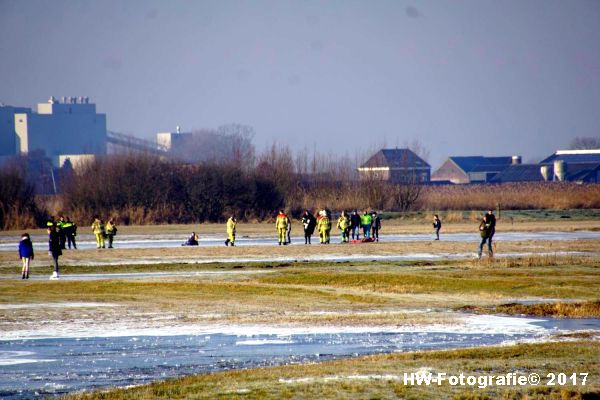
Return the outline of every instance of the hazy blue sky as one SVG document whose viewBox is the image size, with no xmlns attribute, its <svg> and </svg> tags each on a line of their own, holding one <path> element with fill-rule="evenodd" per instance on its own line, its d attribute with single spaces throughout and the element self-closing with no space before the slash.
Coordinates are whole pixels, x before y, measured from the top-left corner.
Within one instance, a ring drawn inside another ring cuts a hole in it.
<svg viewBox="0 0 600 400">
<path fill-rule="evenodd" d="M 435 169 L 449 155 L 523 155 L 525 161 L 537 160 L 568 144 L 576 136 L 600 136 L 600 0 L 340 1 L 192 1 L 0 0 L 0 102 L 13 105 L 32 106 L 53 96 L 89 96 L 106 115 L 109 129 L 149 138 L 180 125 L 184 131 L 235 122 L 254 126 L 258 148 L 275 140 L 299 148 L 316 146 L 323 151 L 355 153 L 356 148 L 369 148 L 384 142 L 391 147 L 419 139 L 431 152 L 430 162 Z"/>
</svg>

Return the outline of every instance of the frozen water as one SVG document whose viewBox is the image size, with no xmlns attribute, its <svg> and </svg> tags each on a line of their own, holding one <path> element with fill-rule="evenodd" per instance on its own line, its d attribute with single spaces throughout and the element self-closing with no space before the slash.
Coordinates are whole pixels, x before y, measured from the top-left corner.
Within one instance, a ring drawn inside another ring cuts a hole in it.
<svg viewBox="0 0 600 400">
<path fill-rule="evenodd" d="M 497 232 L 494 238 L 500 241 L 565 240 L 588 239 L 600 239 L 600 232 L 584 231 L 573 231 L 571 232 Z M 185 238 L 178 235 L 121 235 L 115 242 L 115 247 L 136 249 L 145 248 L 165 248 L 180 247 Z M 390 235 L 382 234 L 379 240 L 383 242 L 398 242 L 429 241 L 433 239 L 433 234 L 396 234 Z M 236 239 L 236 246 L 268 246 L 277 244 L 276 235 L 270 236 L 243 237 Z M 450 233 L 441 235 L 442 241 L 459 242 L 472 242 L 476 243 L 480 240 L 478 232 L 471 233 Z M 216 246 L 223 246 L 224 234 L 222 235 L 209 235 L 202 237 L 199 241 L 199 247 Z M 2 236 L 0 240 L 0 251 L 17 251 L 19 237 L 12 237 Z M 95 248 L 96 244 L 91 235 L 81 235 L 78 245 L 78 249 L 90 249 Z M 36 249 L 40 247 L 47 250 L 47 235 L 32 235 L 32 240 Z M 303 237 L 293 236 L 291 246 L 304 245 Z M 338 236 L 332 235 L 332 242 L 338 241 Z"/>
<path fill-rule="evenodd" d="M 78 390 L 137 385 L 165 378 L 212 371 L 306 362 L 370 354 L 432 349 L 441 349 L 510 343 L 517 341 L 539 340 L 565 329 L 600 329 L 600 320 L 536 320 L 532 319 L 482 316 L 464 316 L 462 323 L 447 326 L 371 328 L 340 328 L 330 327 L 282 328 L 271 333 L 273 327 L 219 326 L 196 330 L 194 335 L 183 329 L 184 334 L 178 334 L 175 326 L 163 336 L 152 335 L 158 331 L 149 330 L 140 335 L 130 335 L 131 331 L 122 331 L 120 336 L 104 336 L 49 338 L 42 339 L 16 338 L 0 341 L 0 399 L 19 399 L 36 397 L 35 393 L 43 395 L 59 395 Z"/>
</svg>

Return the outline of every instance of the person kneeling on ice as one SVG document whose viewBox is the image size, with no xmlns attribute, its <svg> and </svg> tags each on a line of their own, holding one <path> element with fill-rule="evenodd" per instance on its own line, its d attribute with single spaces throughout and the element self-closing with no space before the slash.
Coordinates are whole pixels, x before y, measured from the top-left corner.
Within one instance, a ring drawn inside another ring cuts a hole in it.
<svg viewBox="0 0 600 400">
<path fill-rule="evenodd" d="M 32 243 L 30 237 L 28 233 L 24 233 L 21 238 L 19 245 L 19 255 L 22 261 L 23 266 L 22 267 L 22 275 L 21 279 L 29 279 L 29 275 L 30 261 L 34 259 L 34 252 Z"/>
<path fill-rule="evenodd" d="M 233 246 L 235 245 L 235 237 L 236 231 L 237 221 L 234 215 L 231 215 L 226 224 L 228 238 L 226 239 L 225 244 L 227 247 L 230 243 L 232 247 Z"/>
<path fill-rule="evenodd" d="M 323 210 L 319 212 L 320 218 L 318 221 L 317 226 L 319 232 L 320 238 L 320 244 L 330 244 L 330 238 L 331 224 L 329 216 L 326 210 Z"/>
<path fill-rule="evenodd" d="M 187 239 L 188 240 L 181 245 L 184 246 L 196 246 L 199 244 L 198 241 L 199 237 L 198 236 L 195 232 L 192 232 L 191 236 Z"/>
<path fill-rule="evenodd" d="M 346 243 L 349 241 L 350 221 L 349 217 L 348 216 L 345 211 L 342 211 L 342 212 L 337 222 L 337 228 L 340 229 L 341 233 L 341 243 Z"/>
<path fill-rule="evenodd" d="M 287 230 L 288 218 L 284 211 L 283 210 L 279 210 L 279 214 L 277 215 L 275 225 L 276 223 L 276 227 L 278 234 L 279 245 L 286 244 L 287 244 Z"/>
</svg>

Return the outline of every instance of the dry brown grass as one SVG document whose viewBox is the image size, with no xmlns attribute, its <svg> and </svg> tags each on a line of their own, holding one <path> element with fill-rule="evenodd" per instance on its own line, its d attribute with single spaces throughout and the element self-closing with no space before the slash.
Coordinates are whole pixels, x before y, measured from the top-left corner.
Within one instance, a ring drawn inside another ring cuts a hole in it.
<svg viewBox="0 0 600 400">
<path fill-rule="evenodd" d="M 529 304 L 513 303 L 504 304 L 492 307 L 465 306 L 460 308 L 461 311 L 466 311 L 487 314 L 492 313 L 496 313 L 514 315 L 524 315 L 540 317 L 571 318 L 595 318 L 600 317 L 600 301 L 565 303 L 562 302 L 552 303 Z"/>
<path fill-rule="evenodd" d="M 500 185 L 457 185 L 429 186 L 423 191 L 422 202 L 422 209 L 431 210 L 453 210 L 486 209 L 500 204 L 503 209 L 565 209 L 600 208 L 600 184 L 548 183 L 508 183 Z"/>
</svg>

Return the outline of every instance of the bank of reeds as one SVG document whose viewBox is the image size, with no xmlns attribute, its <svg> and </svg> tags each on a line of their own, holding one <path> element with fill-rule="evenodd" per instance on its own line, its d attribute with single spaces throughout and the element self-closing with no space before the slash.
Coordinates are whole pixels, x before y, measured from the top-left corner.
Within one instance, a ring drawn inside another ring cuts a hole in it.
<svg viewBox="0 0 600 400">
<path fill-rule="evenodd" d="M 461 307 L 460 310 L 465 311 L 486 314 L 493 313 L 498 314 L 519 315 L 523 315 L 541 317 L 566 318 L 595 318 L 600 317 L 600 301 L 590 301 L 588 302 L 579 302 L 567 303 L 563 302 L 549 303 L 526 304 L 518 303 L 509 303 L 491 307 L 469 306 Z"/>
<path fill-rule="evenodd" d="M 495 208 L 498 204 L 503 209 L 573 209 L 600 208 L 600 184 L 580 184 L 560 182 L 549 182 L 539 183 L 529 182 L 527 183 L 510 183 L 490 185 L 479 184 L 475 185 L 450 185 L 426 186 L 422 194 L 422 208 L 429 210 L 462 210 Z"/>
</svg>

